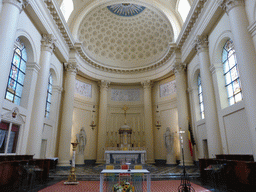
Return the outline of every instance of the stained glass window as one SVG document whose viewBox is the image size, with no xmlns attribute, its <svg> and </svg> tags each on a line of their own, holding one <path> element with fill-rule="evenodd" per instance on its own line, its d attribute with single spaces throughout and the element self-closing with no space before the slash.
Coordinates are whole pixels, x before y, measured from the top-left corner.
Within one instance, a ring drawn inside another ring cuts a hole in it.
<svg viewBox="0 0 256 192">
<path fill-rule="evenodd" d="M 14 52 L 12 60 L 10 72 L 7 86 L 5 98 L 10 101 L 18 105 L 20 104 L 21 97 L 22 93 L 23 85 L 25 76 L 26 64 L 27 60 L 27 56 L 26 49 L 24 45 L 20 40 L 21 39 L 17 38 L 15 43 Z"/>
<path fill-rule="evenodd" d="M 227 90 L 229 105 L 232 105 L 242 100 L 242 94 L 241 83 L 239 77 L 239 73 L 237 65 L 236 54 L 232 40 L 228 40 L 224 46 L 223 48 L 222 57 L 223 68 L 224 72 L 225 81 L 225 85 L 227 89 Z"/>
<path fill-rule="evenodd" d="M 49 118 L 50 110 L 51 101 L 52 93 L 52 86 L 53 82 L 52 77 L 52 73 L 50 73 L 48 78 L 48 82 L 47 95 L 45 110 L 45 117 L 48 118 Z"/>
<path fill-rule="evenodd" d="M 198 90 L 199 104 L 201 119 L 204 119 L 205 118 L 204 109 L 203 96 L 202 91 L 201 78 L 199 73 L 197 80 L 198 84 Z"/>
</svg>

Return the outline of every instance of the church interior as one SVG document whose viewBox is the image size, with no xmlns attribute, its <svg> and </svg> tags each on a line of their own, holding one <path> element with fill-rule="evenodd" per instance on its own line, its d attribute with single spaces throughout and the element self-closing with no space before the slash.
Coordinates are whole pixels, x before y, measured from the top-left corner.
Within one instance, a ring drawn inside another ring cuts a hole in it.
<svg viewBox="0 0 256 192">
<path fill-rule="evenodd" d="M 71 187 L 82 187 L 84 182 L 93 182 L 97 189 L 84 189 L 80 191 L 118 191 L 115 187 L 124 177 L 129 185 L 129 192 L 158 191 L 182 191 L 176 187 L 175 190 L 158 188 L 159 182 L 172 182 L 186 188 L 201 187 L 206 189 L 201 191 L 255 191 L 256 183 L 256 20 L 256 0 L 0 0 L 0 186 L 9 191 L 52 191 L 46 187 L 61 181 L 54 191 L 71 191 Z M 36 184 L 41 187 L 33 189 Z"/>
</svg>

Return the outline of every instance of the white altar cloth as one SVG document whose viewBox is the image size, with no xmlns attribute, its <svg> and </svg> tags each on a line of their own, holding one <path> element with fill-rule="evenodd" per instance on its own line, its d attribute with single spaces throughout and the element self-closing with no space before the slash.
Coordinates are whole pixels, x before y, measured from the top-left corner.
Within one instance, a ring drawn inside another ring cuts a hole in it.
<svg viewBox="0 0 256 192">
<path fill-rule="evenodd" d="M 105 156 L 106 164 L 110 164 L 111 163 L 111 159 L 114 159 L 114 163 L 116 163 L 117 160 L 122 161 L 130 162 L 133 160 L 137 160 L 137 162 L 140 161 L 139 163 L 144 164 L 147 159 L 146 155 L 146 151 L 145 150 L 139 151 L 132 150 L 130 151 L 124 151 L 120 150 L 118 151 L 105 151 Z"/>
</svg>

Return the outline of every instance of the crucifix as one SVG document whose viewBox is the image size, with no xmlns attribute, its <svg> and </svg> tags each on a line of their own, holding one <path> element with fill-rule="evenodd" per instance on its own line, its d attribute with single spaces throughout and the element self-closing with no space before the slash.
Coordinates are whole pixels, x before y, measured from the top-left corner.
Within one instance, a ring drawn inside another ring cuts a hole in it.
<svg viewBox="0 0 256 192">
<path fill-rule="evenodd" d="M 126 112 L 129 108 L 125 105 L 124 106 L 122 109 L 124 110 L 125 120 L 124 124 L 126 125 Z"/>
</svg>

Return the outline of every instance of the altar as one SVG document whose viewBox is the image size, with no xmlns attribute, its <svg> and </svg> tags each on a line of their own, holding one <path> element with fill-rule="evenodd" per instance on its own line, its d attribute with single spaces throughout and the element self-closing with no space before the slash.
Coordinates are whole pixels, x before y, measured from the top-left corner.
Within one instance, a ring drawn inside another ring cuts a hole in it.
<svg viewBox="0 0 256 192">
<path fill-rule="evenodd" d="M 116 151 L 105 151 L 104 161 L 105 160 L 106 160 L 106 164 L 123 164 L 127 163 L 136 164 L 145 164 L 145 162 L 147 159 L 146 155 L 146 151 L 145 150 L 137 151 L 133 150 L 125 151 L 120 150 Z"/>
</svg>

